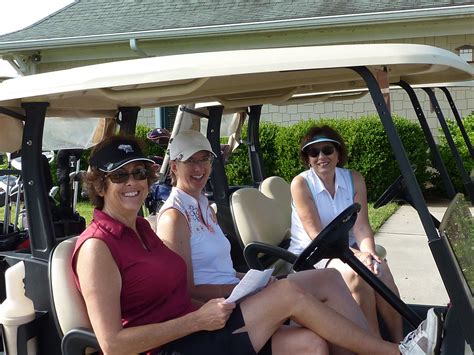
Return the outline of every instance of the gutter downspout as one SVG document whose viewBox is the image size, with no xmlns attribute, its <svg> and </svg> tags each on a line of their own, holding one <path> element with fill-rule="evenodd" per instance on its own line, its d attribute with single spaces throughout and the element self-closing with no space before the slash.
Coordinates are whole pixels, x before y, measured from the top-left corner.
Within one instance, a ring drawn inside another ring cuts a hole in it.
<svg viewBox="0 0 474 355">
<path fill-rule="evenodd" d="M 141 57 L 150 57 L 150 55 L 149 55 L 142 50 L 142 49 L 138 47 L 138 40 L 135 38 L 131 38 L 129 41 L 130 49 L 136 53 Z"/>
</svg>

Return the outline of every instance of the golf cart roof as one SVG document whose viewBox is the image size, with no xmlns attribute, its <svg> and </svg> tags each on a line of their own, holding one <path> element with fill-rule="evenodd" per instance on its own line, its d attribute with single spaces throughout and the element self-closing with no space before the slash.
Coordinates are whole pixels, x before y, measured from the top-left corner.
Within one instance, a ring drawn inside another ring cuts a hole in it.
<svg viewBox="0 0 474 355">
<path fill-rule="evenodd" d="M 369 91 L 367 87 L 363 88 L 350 90 L 340 90 L 327 92 L 311 93 L 299 94 L 293 95 L 287 102 L 275 103 L 278 105 L 283 105 L 305 103 L 310 103 L 334 101 L 338 101 L 346 99 L 357 99 L 366 95 Z M 474 88 L 474 80 L 467 80 L 469 81 L 445 82 L 426 83 L 420 84 L 410 85 L 413 89 L 426 88 Z M 403 89 L 398 85 L 390 85 L 390 90 L 398 90 Z"/>
<path fill-rule="evenodd" d="M 47 194 L 42 187 L 42 176 L 39 166 L 45 114 L 43 101 L 49 104 L 45 116 L 70 118 L 103 117 L 113 118 L 119 108 L 150 107 L 207 102 L 217 102 L 226 107 L 235 109 L 253 105 L 270 103 L 275 104 L 343 98 L 366 93 L 366 81 L 353 69 L 363 68 L 365 73 L 385 72 L 389 83 L 403 81 L 411 85 L 470 80 L 474 78 L 474 69 L 459 57 L 448 51 L 428 46 L 399 44 L 358 45 L 281 48 L 190 54 L 133 60 L 102 64 L 6 80 L 0 83 L 0 150 L 12 151 L 22 147 L 24 186 L 33 260 L 26 265 L 30 268 L 45 268 L 52 249 L 57 241 L 48 206 Z M 383 118 L 391 130 L 387 132 L 396 157 L 405 173 L 409 187 L 418 187 L 410 165 L 386 109 Z M 413 188 L 417 208 L 430 237 L 438 236 L 418 188 Z M 42 302 L 47 292 L 36 287 L 34 296 Z M 60 133 L 69 137 L 76 132 L 63 128 Z M 21 117 L 30 114 L 24 123 L 11 116 Z M 376 104 L 379 108 L 386 104 L 381 97 Z M 223 202 L 226 195 L 215 194 Z M 36 103 L 42 104 L 21 106 L 23 103 Z M 34 283 L 26 283 L 30 292 Z M 211 126 L 208 131 L 217 136 Z M 472 309 L 462 306 L 460 311 Z"/>
<path fill-rule="evenodd" d="M 257 104 L 290 102 L 294 95 L 365 88 L 366 84 L 358 74 L 348 68 L 366 65 L 372 72 L 386 69 L 390 83 L 403 80 L 411 85 L 448 81 L 473 80 L 474 69 L 457 55 L 442 49 L 423 45 L 403 44 L 362 44 L 354 45 L 298 47 L 199 53 L 140 59 L 108 63 L 10 79 L 0 83 L 0 106 L 22 113 L 22 102 L 49 102 L 48 115 L 70 117 L 112 117 L 120 106 L 154 107 L 216 100 L 226 107 L 239 107 Z"/>
</svg>

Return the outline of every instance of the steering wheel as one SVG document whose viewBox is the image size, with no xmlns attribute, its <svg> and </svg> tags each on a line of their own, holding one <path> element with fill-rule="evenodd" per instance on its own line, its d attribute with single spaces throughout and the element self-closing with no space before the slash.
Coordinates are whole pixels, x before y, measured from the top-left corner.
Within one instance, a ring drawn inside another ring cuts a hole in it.
<svg viewBox="0 0 474 355">
<path fill-rule="evenodd" d="M 348 241 L 349 231 L 353 226 L 361 207 L 357 202 L 348 207 L 329 223 L 310 244 L 306 247 L 293 264 L 293 270 L 298 271 L 312 269 L 314 264 L 324 258 L 339 258 L 348 247 Z"/>
<path fill-rule="evenodd" d="M 360 210 L 360 205 L 355 203 L 348 207 L 340 214 L 319 233 L 318 237 L 313 240 L 298 257 L 293 265 L 293 271 L 299 271 L 312 269 L 314 264 L 324 258 L 338 258 L 350 267 L 372 287 L 415 328 L 421 323 L 420 317 L 410 308 L 379 279 L 357 258 L 349 247 L 348 242 L 349 231 L 353 226 L 357 218 L 357 214 Z"/>
</svg>

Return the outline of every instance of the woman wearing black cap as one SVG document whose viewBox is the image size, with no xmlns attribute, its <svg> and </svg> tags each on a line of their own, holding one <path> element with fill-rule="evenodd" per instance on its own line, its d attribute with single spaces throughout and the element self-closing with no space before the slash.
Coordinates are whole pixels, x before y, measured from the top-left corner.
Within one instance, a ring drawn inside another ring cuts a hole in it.
<svg viewBox="0 0 474 355">
<path fill-rule="evenodd" d="M 349 238 L 349 244 L 358 258 L 394 292 L 399 293 L 387 263 L 376 254 L 376 246 L 374 240 L 374 234 L 369 223 L 368 216 L 367 193 L 364 179 L 360 173 L 343 168 L 347 160 L 347 151 L 345 143 L 339 133 L 329 126 L 316 126 L 310 128 L 302 139 L 299 153 L 302 161 L 309 169 L 296 176 L 291 183 L 292 205 L 291 236 L 291 242 L 289 250 L 296 254 L 300 254 L 306 247 L 322 230 L 327 225 L 346 208 L 356 202 L 362 206 Z M 320 268 L 335 268 L 340 271 L 353 296 L 363 311 L 374 334 L 380 335 L 377 314 L 377 309 L 386 323 L 391 336 L 394 341 L 399 341 L 403 338 L 402 333 L 402 319 L 398 312 L 394 309 L 345 263 L 338 259 L 324 259 L 314 266 Z"/>
<path fill-rule="evenodd" d="M 372 336 L 307 293 L 289 280 L 282 280 L 274 283 L 255 295 L 244 300 L 239 305 L 223 303 L 223 298 L 211 300 L 199 307 L 192 303 L 187 287 L 186 274 L 186 265 L 182 258 L 166 247 L 153 231 L 146 220 L 137 216 L 151 183 L 155 180 L 155 173 L 151 161 L 145 157 L 134 139 L 122 137 L 112 137 L 99 144 L 92 153 L 87 181 L 88 192 L 96 207 L 92 224 L 79 236 L 72 260 L 72 265 L 77 285 L 83 295 L 92 326 L 104 354 L 116 355 L 147 352 L 151 354 L 255 354 L 262 350 L 272 335 L 277 334 L 283 322 L 291 317 L 303 326 L 297 330 L 305 335 L 308 353 L 327 354 L 327 345 L 321 338 L 359 353 L 376 354 L 398 354 L 400 347 Z M 416 332 L 415 341 L 426 335 L 425 328 L 430 328 L 429 344 L 438 340 L 436 330 L 440 326 L 435 318 L 431 318 Z M 205 166 L 210 160 L 194 154 L 193 158 Z M 415 345 L 411 339 L 409 345 Z"/>
</svg>

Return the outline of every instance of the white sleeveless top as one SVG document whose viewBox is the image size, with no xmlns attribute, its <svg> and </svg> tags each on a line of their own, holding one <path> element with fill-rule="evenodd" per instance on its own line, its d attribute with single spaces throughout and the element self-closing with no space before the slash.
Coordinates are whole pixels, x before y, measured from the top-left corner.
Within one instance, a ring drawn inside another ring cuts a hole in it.
<svg viewBox="0 0 474 355">
<path fill-rule="evenodd" d="M 335 192 L 334 199 L 331 195 L 325 188 L 323 183 L 312 168 L 303 172 L 298 175 L 304 178 L 311 192 L 317 208 L 322 228 L 326 227 L 333 219 L 339 215 L 342 211 L 353 203 L 354 195 L 354 190 L 351 170 L 336 167 L 335 178 Z M 292 201 L 291 230 L 291 241 L 289 251 L 299 255 L 311 241 L 311 239 L 304 229 L 301 221 L 296 211 L 294 203 Z M 355 239 L 352 233 L 349 234 L 349 246 L 357 245 Z"/>
<path fill-rule="evenodd" d="M 223 233 L 209 204 L 206 196 L 201 195 L 198 201 L 193 197 L 176 187 L 173 187 L 169 197 L 161 208 L 157 218 L 159 219 L 162 213 L 169 208 L 173 208 L 182 213 L 186 220 L 191 233 L 191 253 L 193 269 L 194 285 L 209 284 L 235 284 L 240 281 L 236 276 L 236 272 L 234 268 L 230 254 L 231 247 L 229 242 Z M 199 218 L 198 209 L 200 209 L 205 225 Z"/>
</svg>

